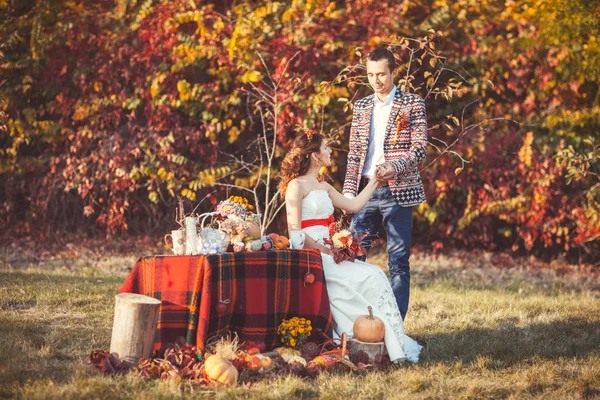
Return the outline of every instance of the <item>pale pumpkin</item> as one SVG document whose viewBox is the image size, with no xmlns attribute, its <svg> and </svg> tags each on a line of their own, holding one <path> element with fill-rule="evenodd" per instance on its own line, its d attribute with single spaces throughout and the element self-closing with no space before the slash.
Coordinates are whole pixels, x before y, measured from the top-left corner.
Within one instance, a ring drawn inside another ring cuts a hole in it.
<svg viewBox="0 0 600 400">
<path fill-rule="evenodd" d="M 236 385 L 238 378 L 238 372 L 234 365 L 228 360 L 218 355 L 211 355 L 205 360 L 204 367 L 205 373 L 209 380 L 219 382 L 228 385 Z"/>
<path fill-rule="evenodd" d="M 373 316 L 372 306 L 368 306 L 369 315 L 362 315 L 357 318 L 354 324 L 353 333 L 354 338 L 361 341 L 371 343 L 382 341 L 385 331 L 385 327 L 383 321 L 377 317 Z"/>
<path fill-rule="evenodd" d="M 264 370 L 268 370 L 273 366 L 274 366 L 273 362 L 271 358 L 267 356 L 262 356 L 261 359 L 261 363 Z"/>
<path fill-rule="evenodd" d="M 256 222 L 247 220 L 244 222 L 246 223 L 246 227 L 248 234 L 248 236 L 254 236 L 259 237 L 261 234 L 260 227 Z"/>
<path fill-rule="evenodd" d="M 251 252 L 258 251 L 262 249 L 262 243 L 260 239 L 258 239 L 256 240 L 248 241 L 246 244 L 246 249 Z"/>
<path fill-rule="evenodd" d="M 296 356 L 300 356 L 300 354 L 301 354 L 299 350 L 292 349 L 284 347 L 279 347 L 274 349 L 274 351 L 278 353 L 282 357 L 285 362 L 288 362 L 292 357 Z"/>
<path fill-rule="evenodd" d="M 288 364 L 295 363 L 293 362 L 299 363 L 306 367 L 307 365 L 307 364 L 306 360 L 302 357 L 298 355 L 293 355 L 295 356 L 290 357 L 287 361 Z"/>
</svg>

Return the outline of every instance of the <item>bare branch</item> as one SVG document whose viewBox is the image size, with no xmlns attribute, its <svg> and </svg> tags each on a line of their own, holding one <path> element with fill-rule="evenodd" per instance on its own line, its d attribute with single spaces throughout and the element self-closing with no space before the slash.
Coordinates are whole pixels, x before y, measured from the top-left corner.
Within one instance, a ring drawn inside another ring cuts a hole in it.
<svg viewBox="0 0 600 400">
<path fill-rule="evenodd" d="M 224 187 L 233 188 L 246 191 L 252 193 L 254 192 L 252 190 L 242 186 L 230 184 L 216 182 L 211 185 L 213 186 L 219 186 Z"/>
</svg>

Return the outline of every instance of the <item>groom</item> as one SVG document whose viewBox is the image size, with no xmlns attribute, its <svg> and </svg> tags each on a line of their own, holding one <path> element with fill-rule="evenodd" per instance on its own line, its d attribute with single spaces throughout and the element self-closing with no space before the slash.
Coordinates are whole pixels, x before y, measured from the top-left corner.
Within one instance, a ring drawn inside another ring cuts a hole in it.
<svg viewBox="0 0 600 400">
<path fill-rule="evenodd" d="M 352 198 L 372 179 L 377 178 L 384 181 L 372 196 L 365 207 L 352 217 L 352 230 L 359 235 L 367 234 L 361 243 L 367 252 L 381 225 L 385 228 L 387 234 L 388 264 L 392 287 L 402 318 L 406 315 L 409 303 L 410 277 L 409 259 L 410 255 L 412 220 L 412 207 L 426 201 L 423 186 L 418 167 L 426 155 L 427 135 L 427 125 L 424 101 L 417 95 L 401 91 L 392 83 L 396 72 L 396 64 L 393 54 L 385 48 L 378 48 L 369 53 L 366 66 L 369 83 L 375 93 L 357 101 L 354 108 L 350 137 L 347 169 L 343 189 L 344 196 Z"/>
</svg>

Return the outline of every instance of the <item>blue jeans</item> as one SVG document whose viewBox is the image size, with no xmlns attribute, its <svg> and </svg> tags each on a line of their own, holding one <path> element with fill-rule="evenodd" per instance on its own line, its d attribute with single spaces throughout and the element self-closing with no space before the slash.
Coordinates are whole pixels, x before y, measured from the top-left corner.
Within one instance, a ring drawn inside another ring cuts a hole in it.
<svg viewBox="0 0 600 400">
<path fill-rule="evenodd" d="M 377 189 L 362 210 L 353 216 L 351 227 L 353 232 L 358 235 L 367 234 L 360 243 L 367 252 L 370 248 L 373 240 L 377 234 L 380 226 L 383 222 L 387 236 L 388 262 L 392 288 L 402 317 L 404 320 L 408 308 L 410 292 L 410 269 L 409 264 L 412 224 L 412 207 L 403 207 L 398 205 L 388 186 Z M 366 256 L 356 257 L 365 262 Z"/>
</svg>

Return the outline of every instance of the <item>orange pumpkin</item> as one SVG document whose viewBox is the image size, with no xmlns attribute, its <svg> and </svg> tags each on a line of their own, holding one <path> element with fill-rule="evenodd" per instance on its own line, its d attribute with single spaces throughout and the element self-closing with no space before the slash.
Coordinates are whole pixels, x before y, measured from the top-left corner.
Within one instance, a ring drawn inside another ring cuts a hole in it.
<svg viewBox="0 0 600 400">
<path fill-rule="evenodd" d="M 382 341 L 385 331 L 385 327 L 383 321 L 373 315 L 372 307 L 368 306 L 369 315 L 362 315 L 357 318 L 354 324 L 353 330 L 354 338 L 364 342 L 374 343 Z"/>
<path fill-rule="evenodd" d="M 326 368 L 330 367 L 331 366 L 335 363 L 335 360 L 328 356 L 323 356 L 319 355 L 311 360 L 308 364 L 308 368 L 313 368 L 317 366 L 322 366 Z"/>
<path fill-rule="evenodd" d="M 289 247 L 289 240 L 284 236 L 278 235 L 274 240 L 275 247 L 278 249 L 285 249 Z"/>
<path fill-rule="evenodd" d="M 236 385 L 238 378 L 238 372 L 234 365 L 228 360 L 218 355 L 211 355 L 205 360 L 204 367 L 205 375 L 210 381 L 222 383 L 228 385 Z"/>
<path fill-rule="evenodd" d="M 249 360 L 248 361 L 248 369 L 252 371 L 255 371 L 260 369 L 263 367 L 262 362 L 260 358 L 256 356 L 251 356 Z"/>
</svg>

